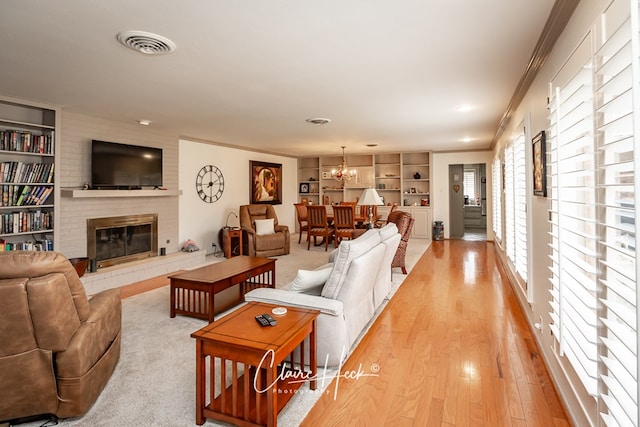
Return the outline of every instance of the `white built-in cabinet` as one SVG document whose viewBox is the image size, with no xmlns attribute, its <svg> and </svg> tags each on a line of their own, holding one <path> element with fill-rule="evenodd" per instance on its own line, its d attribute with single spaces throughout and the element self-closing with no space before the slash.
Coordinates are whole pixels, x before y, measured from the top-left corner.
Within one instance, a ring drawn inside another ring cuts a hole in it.
<svg viewBox="0 0 640 427">
<path fill-rule="evenodd" d="M 345 185 L 331 177 L 331 171 L 338 168 L 342 161 L 342 155 L 307 157 L 298 158 L 298 167 L 299 201 L 306 200 L 313 204 L 324 204 L 333 205 L 345 201 L 356 201 L 366 188 L 375 188 L 386 204 L 377 210 L 385 218 L 392 204 L 396 204 L 403 210 L 411 213 L 415 220 L 412 237 L 431 238 L 432 216 L 430 204 L 431 178 L 431 152 L 408 152 L 406 153 L 354 154 L 345 156 L 348 169 L 356 172 L 355 177 Z"/>
</svg>

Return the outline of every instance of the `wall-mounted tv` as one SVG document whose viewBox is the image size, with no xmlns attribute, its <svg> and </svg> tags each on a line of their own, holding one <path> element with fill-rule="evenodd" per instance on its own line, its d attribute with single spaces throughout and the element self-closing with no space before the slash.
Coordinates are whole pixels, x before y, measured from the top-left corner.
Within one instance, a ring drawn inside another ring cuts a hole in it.
<svg viewBox="0 0 640 427">
<path fill-rule="evenodd" d="M 162 187 L 162 170 L 163 156 L 162 149 L 102 141 L 93 140 L 91 155 L 91 187 L 95 189 L 139 189 L 143 187 Z"/>
</svg>

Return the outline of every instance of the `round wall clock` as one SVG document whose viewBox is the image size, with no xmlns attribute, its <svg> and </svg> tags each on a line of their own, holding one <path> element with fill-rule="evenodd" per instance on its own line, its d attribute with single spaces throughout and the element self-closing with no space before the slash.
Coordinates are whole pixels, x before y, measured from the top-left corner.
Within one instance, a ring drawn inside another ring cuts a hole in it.
<svg viewBox="0 0 640 427">
<path fill-rule="evenodd" d="M 206 203 L 213 203 L 221 198 L 224 190 L 224 178 L 222 172 L 216 167 L 212 165 L 203 166 L 198 173 L 196 179 L 196 191 L 198 192 L 198 196 Z"/>
</svg>

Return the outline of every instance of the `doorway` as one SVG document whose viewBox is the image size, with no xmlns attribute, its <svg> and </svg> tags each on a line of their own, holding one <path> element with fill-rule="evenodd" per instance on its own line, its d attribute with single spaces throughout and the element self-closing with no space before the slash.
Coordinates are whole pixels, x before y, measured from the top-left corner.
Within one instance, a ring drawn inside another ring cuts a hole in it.
<svg viewBox="0 0 640 427">
<path fill-rule="evenodd" d="M 486 163 L 476 164 L 458 164 L 449 166 L 449 205 L 450 238 L 480 241 L 486 241 L 487 237 L 486 174 Z"/>
</svg>

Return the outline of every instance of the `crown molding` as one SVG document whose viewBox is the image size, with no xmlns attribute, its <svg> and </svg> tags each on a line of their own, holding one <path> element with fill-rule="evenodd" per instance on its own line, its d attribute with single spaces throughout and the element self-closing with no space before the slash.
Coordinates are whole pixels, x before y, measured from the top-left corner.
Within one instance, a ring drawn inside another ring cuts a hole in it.
<svg viewBox="0 0 640 427">
<path fill-rule="evenodd" d="M 490 149 L 494 148 L 498 140 L 506 128 L 514 112 L 521 102 L 535 79 L 538 73 L 548 58 L 556 42 L 564 30 L 580 0 L 556 0 L 549 17 L 538 40 L 526 69 L 518 84 L 505 112 L 500 120 L 497 131 L 490 145 Z"/>
</svg>

